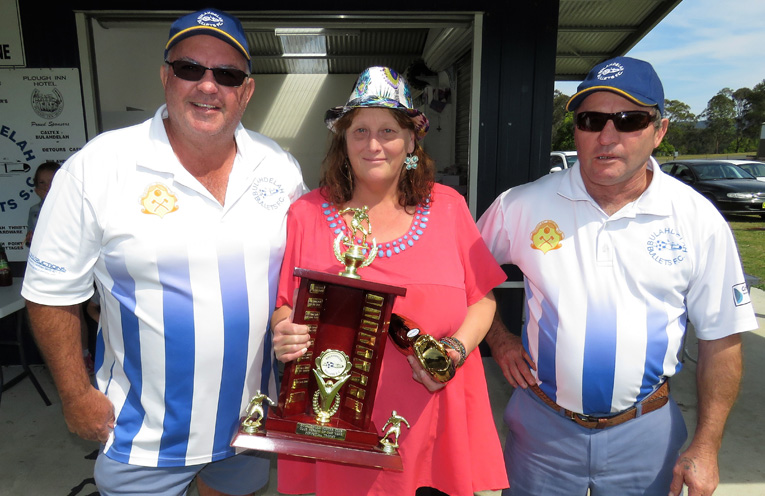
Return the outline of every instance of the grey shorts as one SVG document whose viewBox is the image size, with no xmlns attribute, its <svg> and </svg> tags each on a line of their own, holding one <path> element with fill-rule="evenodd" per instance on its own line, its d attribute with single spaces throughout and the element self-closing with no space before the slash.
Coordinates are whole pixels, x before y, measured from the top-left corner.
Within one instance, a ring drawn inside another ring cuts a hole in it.
<svg viewBox="0 0 765 496">
<path fill-rule="evenodd" d="M 176 467 L 147 467 L 127 464 L 110 459 L 101 452 L 96 461 L 94 477 L 101 496 L 127 496 L 151 494 L 157 496 L 182 496 L 186 494 L 189 484 L 198 474 L 207 485 L 216 490 L 231 495 L 247 495 L 266 485 L 269 476 L 270 460 L 267 455 L 257 454 L 242 454 L 206 464 Z"/>
</svg>

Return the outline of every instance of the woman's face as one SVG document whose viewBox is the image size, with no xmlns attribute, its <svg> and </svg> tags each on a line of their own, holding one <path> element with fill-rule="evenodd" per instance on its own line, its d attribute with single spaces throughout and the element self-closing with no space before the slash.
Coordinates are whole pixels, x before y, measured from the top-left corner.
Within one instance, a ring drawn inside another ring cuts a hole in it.
<svg viewBox="0 0 765 496">
<path fill-rule="evenodd" d="M 411 130 L 401 127 L 390 110 L 382 108 L 364 108 L 356 111 L 349 127 L 345 132 L 347 155 L 357 183 L 373 189 L 396 186 L 406 155 L 414 151 L 414 134 Z"/>
</svg>

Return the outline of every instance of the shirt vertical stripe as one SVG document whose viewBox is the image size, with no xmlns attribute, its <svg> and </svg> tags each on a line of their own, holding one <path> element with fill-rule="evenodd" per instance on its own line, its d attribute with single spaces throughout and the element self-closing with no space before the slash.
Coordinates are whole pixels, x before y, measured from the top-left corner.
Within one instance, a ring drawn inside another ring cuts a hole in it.
<svg viewBox="0 0 765 496">
<path fill-rule="evenodd" d="M 649 394 L 653 391 L 655 386 L 661 383 L 661 378 L 664 374 L 664 360 L 669 344 L 669 340 L 667 332 L 668 326 L 668 315 L 659 308 L 647 307 L 646 312 L 646 330 L 647 334 L 646 355 L 643 379 L 637 401 L 641 401 Z"/>
<path fill-rule="evenodd" d="M 187 259 L 176 255 L 158 254 L 157 267 L 163 298 L 163 318 L 165 349 L 165 410 L 158 462 L 158 466 L 174 466 L 176 460 L 185 458 L 188 444 L 194 388 L 195 353 L 194 324 L 194 309 L 190 278 L 189 263 Z"/>
<path fill-rule="evenodd" d="M 538 325 L 538 356 L 537 360 L 538 374 L 538 378 L 541 382 L 540 387 L 553 401 L 557 401 L 556 358 L 556 346 L 558 326 L 559 323 L 556 308 L 545 299 L 540 302 L 542 309 L 542 316 L 539 320 Z M 524 334 L 524 347 L 528 350 L 528 343 L 525 331 Z M 527 315 L 531 315 L 530 311 L 527 305 Z M 526 300 L 530 301 L 531 297 Z M 527 316 L 527 323 L 529 319 Z"/>
<path fill-rule="evenodd" d="M 242 253 L 232 253 L 230 249 L 225 255 L 219 254 L 219 268 L 221 293 L 223 309 L 224 339 L 223 373 L 221 379 L 220 392 L 213 450 L 214 460 L 223 458 L 232 451 L 229 445 L 235 433 L 245 384 L 248 350 L 242 343 L 247 343 L 249 334 L 249 301 L 245 273 L 244 257 Z"/>
<path fill-rule="evenodd" d="M 587 326 L 584 347 L 582 386 L 582 401 L 583 413 L 601 415 L 610 413 L 612 405 L 616 356 L 616 314 L 614 305 L 601 303 L 588 306 L 586 318 Z"/>
<path fill-rule="evenodd" d="M 141 397 L 143 381 L 142 372 L 139 322 L 136 313 L 135 281 L 128 272 L 123 260 L 106 259 L 106 267 L 113 282 L 111 293 L 120 304 L 120 317 L 124 349 L 123 370 L 129 382 L 130 386 L 125 402 L 115 423 L 114 436 L 115 441 L 109 450 L 110 457 L 124 463 L 128 462 L 133 440 L 141 428 L 145 414 L 141 401 Z"/>
</svg>

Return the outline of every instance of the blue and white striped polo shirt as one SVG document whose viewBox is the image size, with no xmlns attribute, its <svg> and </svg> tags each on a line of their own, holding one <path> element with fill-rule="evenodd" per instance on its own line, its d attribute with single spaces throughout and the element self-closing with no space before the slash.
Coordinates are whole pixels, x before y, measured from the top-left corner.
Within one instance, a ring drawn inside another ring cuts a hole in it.
<svg viewBox="0 0 765 496">
<path fill-rule="evenodd" d="M 97 385 L 115 405 L 116 426 L 104 452 L 114 460 L 142 466 L 178 466 L 205 463 L 234 455 L 229 445 L 244 407 L 258 389 L 275 397 L 274 361 L 267 326 L 274 303 L 285 239 L 286 213 L 290 204 L 305 191 L 297 162 L 274 142 L 239 126 L 235 134 L 238 150 L 223 206 L 181 166 L 168 143 L 162 122 L 163 106 L 151 120 L 134 127 L 103 134 L 92 141 L 66 163 L 56 178 L 39 221 L 22 294 L 28 299 L 47 305 L 70 305 L 87 299 L 93 293 L 93 274 L 101 297 L 102 308 L 97 357 Z"/>
<path fill-rule="evenodd" d="M 562 407 L 585 414 L 604 415 L 625 410 L 651 393 L 663 380 L 681 370 L 678 355 L 689 318 L 701 339 L 715 339 L 757 327 L 733 237 L 728 226 L 712 204 L 688 187 L 661 172 L 654 161 L 652 182 L 642 196 L 610 217 L 588 196 L 578 166 L 511 189 L 499 196 L 478 222 L 480 232 L 499 264 L 517 264 L 525 276 L 527 319 L 522 342 L 537 365 L 536 377 L 542 390 Z"/>
</svg>

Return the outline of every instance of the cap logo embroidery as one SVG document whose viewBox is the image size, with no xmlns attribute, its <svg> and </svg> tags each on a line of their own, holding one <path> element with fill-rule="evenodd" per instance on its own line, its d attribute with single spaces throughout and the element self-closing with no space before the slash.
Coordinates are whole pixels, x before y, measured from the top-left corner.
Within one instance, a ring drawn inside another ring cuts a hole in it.
<svg viewBox="0 0 765 496">
<path fill-rule="evenodd" d="M 197 19 L 198 24 L 206 26 L 219 27 L 223 25 L 224 23 L 223 19 L 217 14 L 213 12 L 208 11 L 199 15 Z"/>
<path fill-rule="evenodd" d="M 142 213 L 156 215 L 162 218 L 167 214 L 174 212 L 178 210 L 177 197 L 163 184 L 156 183 L 148 187 L 146 192 L 140 202 L 142 206 Z"/>
<path fill-rule="evenodd" d="M 624 67 L 620 64 L 616 62 L 614 62 L 607 65 L 600 70 L 597 74 L 597 79 L 602 80 L 607 80 L 614 79 L 622 75 L 624 71 Z"/>
<path fill-rule="evenodd" d="M 564 238 L 564 234 L 553 220 L 545 220 L 537 224 L 537 225 L 531 234 L 531 247 L 541 251 L 545 254 L 548 252 L 562 247 L 561 242 Z"/>
</svg>

